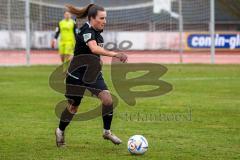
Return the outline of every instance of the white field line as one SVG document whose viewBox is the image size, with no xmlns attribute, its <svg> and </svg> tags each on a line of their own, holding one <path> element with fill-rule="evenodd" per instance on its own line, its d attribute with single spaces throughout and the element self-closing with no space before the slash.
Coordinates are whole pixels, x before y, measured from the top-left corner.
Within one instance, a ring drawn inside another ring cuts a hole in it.
<svg viewBox="0 0 240 160">
<path fill-rule="evenodd" d="M 178 78 L 162 78 L 165 80 L 181 81 L 201 81 L 216 80 L 240 80 L 240 77 L 187 77 L 183 78 L 185 77 L 181 78 L 180 77 Z"/>
</svg>

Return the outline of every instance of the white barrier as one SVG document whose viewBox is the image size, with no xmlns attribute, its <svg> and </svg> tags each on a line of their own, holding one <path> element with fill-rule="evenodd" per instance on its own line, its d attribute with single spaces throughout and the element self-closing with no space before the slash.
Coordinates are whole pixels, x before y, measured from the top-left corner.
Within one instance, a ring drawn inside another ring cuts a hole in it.
<svg viewBox="0 0 240 160">
<path fill-rule="evenodd" d="M 127 45 L 128 46 L 124 46 L 130 50 L 148 50 L 171 49 L 178 49 L 179 45 L 179 33 L 177 32 L 104 32 L 103 35 L 105 41 L 105 45 L 110 46 L 111 46 L 111 44 L 116 46 L 116 47 L 121 49 L 121 46 Z M 1 41 L 0 45 L 0 49 L 24 49 L 26 45 L 26 39 L 25 32 L 21 31 L 14 31 L 10 32 L 6 31 L 0 31 L 0 41 Z M 36 31 L 32 33 L 31 40 L 31 46 L 32 48 L 41 49 L 47 49 L 51 47 L 51 40 L 53 36 L 54 32 L 48 31 Z M 132 43 L 131 48 L 128 48 L 129 43 Z M 127 44 L 121 43 L 125 41 L 129 41 L 128 42 Z"/>
<path fill-rule="evenodd" d="M 178 32 L 104 32 L 103 35 L 105 41 L 104 46 L 105 48 L 110 49 L 115 48 L 119 49 L 138 50 L 179 50 L 179 40 L 180 40 Z M 206 33 L 188 32 L 183 33 L 183 42 L 185 50 L 209 50 L 211 42 L 210 35 Z M 24 31 L 11 31 L 13 32 L 5 31 L 0 31 L 0 49 L 25 49 L 26 43 L 26 36 Z M 217 50 L 240 50 L 240 32 L 230 33 L 222 33 L 217 33 L 215 37 L 216 41 L 215 44 Z M 31 47 L 37 49 L 51 49 L 51 40 L 55 32 L 47 31 L 36 31 L 31 34 Z"/>
<path fill-rule="evenodd" d="M 0 49 L 12 49 L 21 48 L 19 49 L 25 48 L 26 44 L 26 37 L 25 32 L 21 31 L 7 32 L 9 31 L 0 31 L 0 43 L 1 41 L 0 45 Z"/>
</svg>

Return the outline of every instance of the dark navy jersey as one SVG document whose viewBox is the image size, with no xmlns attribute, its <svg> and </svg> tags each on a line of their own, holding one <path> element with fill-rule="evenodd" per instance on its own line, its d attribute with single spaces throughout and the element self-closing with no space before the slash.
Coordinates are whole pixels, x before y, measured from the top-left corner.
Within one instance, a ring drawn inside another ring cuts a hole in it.
<svg viewBox="0 0 240 160">
<path fill-rule="evenodd" d="M 91 27 L 89 23 L 87 22 L 80 28 L 76 36 L 76 43 L 75 47 L 74 56 L 75 56 L 83 54 L 93 54 L 87 44 L 89 41 L 94 40 L 97 42 L 98 46 L 103 47 L 104 40 L 100 33 L 103 31 L 97 31 Z"/>
<path fill-rule="evenodd" d="M 94 54 L 90 49 L 87 43 L 92 40 L 94 40 L 96 41 L 98 46 L 103 47 L 104 40 L 100 33 L 103 31 L 98 31 L 92 28 L 88 22 L 87 22 L 79 29 L 78 30 L 76 36 L 76 42 L 75 47 L 74 56 L 70 64 L 70 66 L 68 70 L 69 75 L 73 77 L 77 77 L 79 78 L 83 77 L 84 74 L 87 68 L 86 66 L 93 65 L 100 66 L 97 64 L 100 64 L 100 55 Z M 76 69 L 77 63 L 79 63 L 81 60 L 85 63 L 90 63 L 83 66 L 80 68 Z M 96 59 L 91 59 L 92 58 L 90 55 L 90 59 L 83 58 L 80 58 L 79 60 L 79 56 L 81 57 L 84 55 L 88 55 L 86 54 L 96 56 Z"/>
</svg>

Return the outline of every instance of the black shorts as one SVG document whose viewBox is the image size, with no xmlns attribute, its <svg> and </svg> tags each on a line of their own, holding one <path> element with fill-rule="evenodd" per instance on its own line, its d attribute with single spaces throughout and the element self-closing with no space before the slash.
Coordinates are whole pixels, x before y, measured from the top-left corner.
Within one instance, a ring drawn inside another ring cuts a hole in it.
<svg viewBox="0 0 240 160">
<path fill-rule="evenodd" d="M 73 106 L 78 106 L 80 103 L 86 89 L 87 89 L 93 94 L 97 96 L 98 96 L 99 93 L 104 90 L 108 90 L 108 88 L 104 80 L 101 71 L 96 79 L 97 80 L 92 83 L 87 83 L 83 81 L 83 78 L 79 78 L 72 75 L 68 75 L 66 79 L 66 91 L 65 96 L 68 100 Z"/>
</svg>

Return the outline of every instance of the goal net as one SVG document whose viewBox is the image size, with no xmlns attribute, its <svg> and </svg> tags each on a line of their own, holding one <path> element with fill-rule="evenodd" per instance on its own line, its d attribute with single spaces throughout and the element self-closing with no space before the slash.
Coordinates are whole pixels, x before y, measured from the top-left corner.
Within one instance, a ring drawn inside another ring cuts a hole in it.
<svg viewBox="0 0 240 160">
<path fill-rule="evenodd" d="M 47 53 L 53 52 L 50 48 L 50 42 L 53 36 L 55 28 L 60 20 L 63 19 L 63 13 L 65 9 L 64 4 L 71 4 L 82 7 L 92 2 L 105 7 L 108 13 L 107 21 L 107 25 L 105 29 L 104 35 L 106 42 L 105 46 L 111 48 L 109 44 L 115 44 L 116 48 L 113 49 L 138 50 L 142 51 L 146 50 L 176 52 L 184 51 L 190 49 L 186 45 L 188 40 L 186 37 L 191 33 L 204 33 L 209 34 L 210 14 L 210 0 L 133 0 L 129 1 L 109 0 L 54 0 L 30 0 L 30 5 L 29 11 L 31 46 L 31 57 L 38 55 L 39 59 L 44 58 L 46 52 Z M 0 65 L 22 64 L 26 63 L 25 57 L 26 41 L 26 19 L 28 18 L 26 15 L 26 0 L 0 0 L 0 31 L 2 36 L 0 38 L 2 43 L 0 45 Z M 127 47 L 121 47 L 122 42 L 132 43 Z M 84 19 L 80 24 L 84 23 Z M 35 59 L 31 59 L 33 63 Z M 54 61 L 58 62 L 58 58 Z"/>
</svg>

